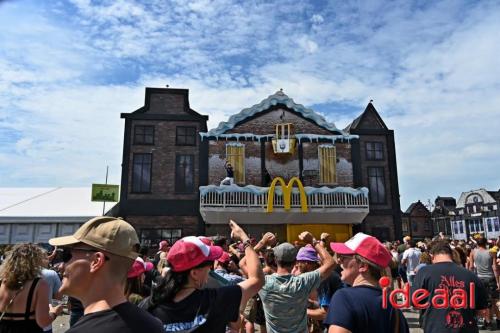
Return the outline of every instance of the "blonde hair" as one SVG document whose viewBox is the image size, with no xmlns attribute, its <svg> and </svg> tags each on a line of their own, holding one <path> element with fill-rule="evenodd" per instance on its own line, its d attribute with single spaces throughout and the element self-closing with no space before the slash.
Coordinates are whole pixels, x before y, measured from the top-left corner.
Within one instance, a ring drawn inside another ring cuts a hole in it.
<svg viewBox="0 0 500 333">
<path fill-rule="evenodd" d="M 37 245 L 30 243 L 16 244 L 7 254 L 5 259 L 0 267 L 0 279 L 9 289 L 16 290 L 20 289 L 26 282 L 32 280 L 40 275 L 43 263 L 47 255 L 43 249 Z"/>
</svg>

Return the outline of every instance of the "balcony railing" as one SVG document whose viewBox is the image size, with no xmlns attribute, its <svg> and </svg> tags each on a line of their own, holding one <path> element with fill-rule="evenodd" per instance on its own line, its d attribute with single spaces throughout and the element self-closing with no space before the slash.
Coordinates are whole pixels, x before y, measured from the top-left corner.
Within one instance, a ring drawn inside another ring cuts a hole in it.
<svg viewBox="0 0 500 333">
<path fill-rule="evenodd" d="M 200 209 L 213 207 L 228 208 L 261 208 L 265 210 L 268 204 L 269 188 L 265 187 L 249 186 L 242 187 L 234 185 L 217 186 L 213 185 L 200 187 Z M 312 209 L 331 208 L 369 208 L 368 191 L 366 188 L 356 189 L 345 187 L 330 188 L 326 187 L 317 188 L 313 187 L 305 187 L 304 191 L 306 195 L 308 208 Z M 274 208 L 284 208 L 284 200 L 282 188 L 277 186 L 273 194 L 273 204 Z M 290 209 L 301 208 L 300 193 L 298 189 L 294 187 L 291 194 L 291 202 Z"/>
</svg>

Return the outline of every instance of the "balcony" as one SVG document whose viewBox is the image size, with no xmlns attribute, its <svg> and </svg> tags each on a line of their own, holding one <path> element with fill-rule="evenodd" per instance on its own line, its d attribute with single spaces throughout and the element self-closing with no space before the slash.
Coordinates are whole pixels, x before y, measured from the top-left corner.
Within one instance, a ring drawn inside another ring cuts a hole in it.
<svg viewBox="0 0 500 333">
<path fill-rule="evenodd" d="M 270 187 L 259 187 L 251 185 L 242 187 L 235 185 L 218 186 L 211 185 L 200 187 L 200 212 L 206 224 L 225 224 L 230 217 L 243 224 L 360 224 L 369 212 L 368 192 L 366 188 L 356 189 L 345 187 L 330 188 L 326 187 L 303 187 L 303 194 L 299 188 L 289 189 L 285 187 L 285 191 L 290 197 L 284 195 L 282 186 L 276 186 L 274 191 L 269 191 Z M 272 205 L 268 205 L 269 196 L 273 198 Z M 301 197 L 306 200 L 306 205 L 301 201 Z"/>
</svg>

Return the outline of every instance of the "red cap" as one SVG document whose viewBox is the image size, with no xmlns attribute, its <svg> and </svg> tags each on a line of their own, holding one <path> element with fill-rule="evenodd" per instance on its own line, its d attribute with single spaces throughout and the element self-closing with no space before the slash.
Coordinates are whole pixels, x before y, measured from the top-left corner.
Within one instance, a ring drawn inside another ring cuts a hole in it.
<svg viewBox="0 0 500 333">
<path fill-rule="evenodd" d="M 208 246 L 199 238 L 195 236 L 189 236 L 181 239 L 174 243 L 167 255 L 167 260 L 171 266 L 173 271 L 180 272 L 188 270 L 206 261 L 214 261 L 221 257 L 223 250 L 220 246 Z"/>
<path fill-rule="evenodd" d="M 225 264 L 229 263 L 231 259 L 230 256 L 227 252 L 223 252 L 219 259 L 216 259 L 220 262 Z"/>
<path fill-rule="evenodd" d="M 134 278 L 139 276 L 145 272 L 145 264 L 140 261 L 136 260 L 135 260 L 133 264 L 129 270 L 127 274 L 127 277 L 130 278 Z"/>
<path fill-rule="evenodd" d="M 380 241 L 374 237 L 360 232 L 346 242 L 344 243 L 330 243 L 331 249 L 335 252 L 342 255 L 352 255 L 357 254 L 380 267 L 383 268 L 387 267 L 392 259 L 392 255 Z"/>
<path fill-rule="evenodd" d="M 154 266 L 154 264 L 153 263 L 148 261 L 149 262 L 144 263 L 145 271 L 148 272 L 152 270 L 153 270 Z"/>
<path fill-rule="evenodd" d="M 198 236 L 198 237 L 204 244 L 208 246 L 212 246 L 213 245 L 213 241 L 209 238 L 204 236 Z"/>
</svg>

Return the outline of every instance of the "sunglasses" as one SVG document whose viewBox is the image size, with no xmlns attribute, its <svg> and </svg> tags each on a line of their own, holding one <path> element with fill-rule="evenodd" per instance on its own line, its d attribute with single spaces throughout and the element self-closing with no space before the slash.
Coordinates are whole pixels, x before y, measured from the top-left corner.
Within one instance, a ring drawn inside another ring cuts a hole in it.
<svg viewBox="0 0 500 333">
<path fill-rule="evenodd" d="M 354 256 L 350 255 L 338 255 L 338 259 L 339 261 L 350 260 L 354 258 Z"/>
<path fill-rule="evenodd" d="M 77 251 L 90 252 L 102 252 L 99 250 L 84 248 L 71 248 L 67 247 L 61 249 L 61 260 L 65 263 L 69 262 L 73 257 L 72 251 Z M 106 261 L 111 259 L 106 255 L 104 256 Z"/>
</svg>

